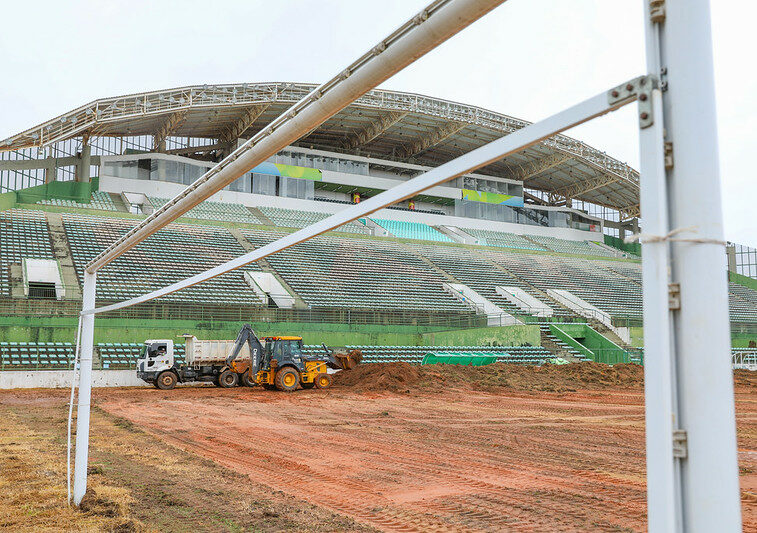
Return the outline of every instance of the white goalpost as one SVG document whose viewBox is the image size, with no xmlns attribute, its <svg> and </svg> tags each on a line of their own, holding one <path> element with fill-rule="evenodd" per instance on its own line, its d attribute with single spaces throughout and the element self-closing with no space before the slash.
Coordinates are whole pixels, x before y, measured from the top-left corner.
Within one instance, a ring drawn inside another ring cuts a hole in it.
<svg viewBox="0 0 757 533">
<path fill-rule="evenodd" d="M 506 0 L 436 0 L 335 77 L 301 100 L 191 185 L 98 255 L 85 269 L 81 318 L 80 365 L 73 500 L 77 506 L 86 492 L 94 322 L 96 314 L 132 306 L 187 288 L 275 253 L 522 150 L 570 128 L 636 101 L 639 107 L 641 202 L 644 233 L 635 237 L 644 243 L 642 262 L 645 347 L 645 395 L 648 526 L 650 531 L 741 531 L 741 524 L 726 275 L 719 179 L 709 5 L 708 0 L 644 0 L 647 73 L 463 155 L 395 187 L 235 259 L 148 294 L 103 307 L 95 307 L 97 271 L 234 180 L 308 132 L 371 89 L 495 8 Z"/>
</svg>

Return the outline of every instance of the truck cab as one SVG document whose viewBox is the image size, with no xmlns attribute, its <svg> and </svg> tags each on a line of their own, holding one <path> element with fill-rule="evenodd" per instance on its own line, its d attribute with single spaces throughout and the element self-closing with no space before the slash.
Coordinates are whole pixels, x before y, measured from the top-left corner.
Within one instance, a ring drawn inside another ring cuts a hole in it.
<svg viewBox="0 0 757 533">
<path fill-rule="evenodd" d="M 137 362 L 137 377 L 149 382 L 154 382 L 158 375 L 162 372 L 174 367 L 174 344 L 172 340 L 166 339 L 160 339 L 156 340 L 146 340 L 140 351 L 140 356 Z"/>
</svg>

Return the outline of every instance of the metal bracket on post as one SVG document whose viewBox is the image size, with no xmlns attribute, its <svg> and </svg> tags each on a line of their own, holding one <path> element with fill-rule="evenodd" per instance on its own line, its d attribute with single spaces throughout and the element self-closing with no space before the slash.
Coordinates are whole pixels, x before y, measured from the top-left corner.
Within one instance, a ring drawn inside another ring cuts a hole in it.
<svg viewBox="0 0 757 533">
<path fill-rule="evenodd" d="M 665 9 L 665 0 L 649 0 L 650 12 L 650 19 L 652 23 L 658 24 L 664 22 L 666 14 Z"/>
<path fill-rule="evenodd" d="M 670 283 L 668 286 L 669 310 L 681 310 L 681 303 L 680 294 L 681 288 L 679 283 Z"/>
<path fill-rule="evenodd" d="M 673 457 L 681 459 L 687 458 L 688 454 L 687 437 L 687 431 L 680 429 L 675 429 L 672 434 L 673 444 Z"/>
<path fill-rule="evenodd" d="M 668 141 L 664 143 L 664 161 L 665 169 L 668 170 L 672 169 L 674 167 L 673 150 L 673 143 Z"/>
<path fill-rule="evenodd" d="M 657 85 L 657 80 L 651 76 L 641 76 L 616 87 L 608 91 L 608 103 L 612 105 L 632 97 L 638 101 L 639 113 L 639 127 L 643 129 L 649 127 L 654 124 L 653 108 L 652 103 L 652 91 Z"/>
</svg>

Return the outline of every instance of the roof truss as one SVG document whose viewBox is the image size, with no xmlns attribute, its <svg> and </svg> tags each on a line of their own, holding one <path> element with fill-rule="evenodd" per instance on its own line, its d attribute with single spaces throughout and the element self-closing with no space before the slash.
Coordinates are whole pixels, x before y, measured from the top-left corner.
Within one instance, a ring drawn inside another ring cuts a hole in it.
<svg viewBox="0 0 757 533">
<path fill-rule="evenodd" d="M 264 103 L 250 106 L 246 109 L 240 118 L 234 123 L 223 131 L 220 136 L 220 140 L 225 143 L 229 143 L 234 141 L 243 135 L 248 128 L 255 122 L 270 105 L 270 103 Z"/>
<path fill-rule="evenodd" d="M 392 111 L 385 114 L 375 121 L 370 123 L 369 125 L 346 138 L 342 145 L 343 149 L 354 149 L 369 143 L 374 139 L 382 134 L 408 114 L 408 111 Z"/>
<path fill-rule="evenodd" d="M 513 170 L 506 175 L 507 178 L 519 181 L 526 181 L 531 178 L 537 176 L 550 169 L 560 165 L 565 162 L 575 157 L 570 154 L 558 152 L 552 155 L 514 167 L 509 167 Z"/>
<path fill-rule="evenodd" d="M 187 114 L 187 110 L 181 110 L 170 114 L 165 120 L 163 124 L 155 134 L 153 138 L 153 150 L 165 151 L 165 140 L 180 127 L 186 118 Z"/>
<path fill-rule="evenodd" d="M 395 152 L 395 156 L 401 158 L 408 158 L 418 154 L 441 142 L 465 128 L 467 124 L 456 122 L 450 122 L 421 135 L 410 143 L 403 146 Z"/>
</svg>

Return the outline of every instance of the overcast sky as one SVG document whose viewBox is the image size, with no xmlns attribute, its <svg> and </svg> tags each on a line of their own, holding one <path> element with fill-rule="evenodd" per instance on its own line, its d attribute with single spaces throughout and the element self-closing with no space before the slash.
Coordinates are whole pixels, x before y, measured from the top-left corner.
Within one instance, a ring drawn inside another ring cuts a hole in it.
<svg viewBox="0 0 757 533">
<path fill-rule="evenodd" d="M 4 138 L 97 98 L 193 84 L 278 81 L 324 82 L 427 4 L 429 0 L 230 0 L 220 3 L 208 1 L 62 1 L 13 2 L 3 6 L 4 23 L 0 36 L 3 78 L 0 87 L 0 138 Z M 420 93 L 480 106 L 532 122 L 644 72 L 641 0 L 511 0 L 385 83 L 384 88 Z M 754 153 L 757 124 L 757 75 L 753 67 L 757 36 L 752 25 L 757 18 L 755 3 L 738 0 L 712 1 L 715 69 L 726 238 L 757 247 L 757 182 L 749 157 Z M 638 144 L 633 105 L 573 130 L 567 133 L 638 169 Z"/>
</svg>

